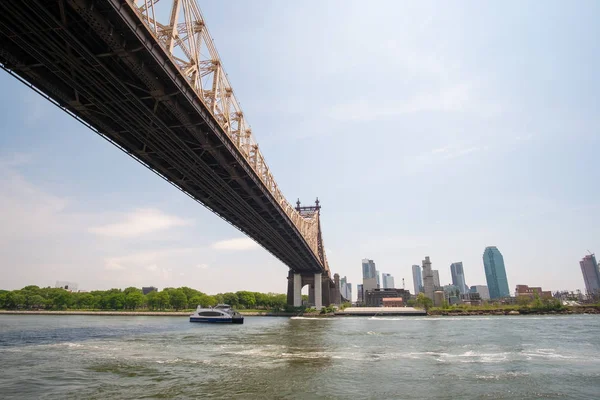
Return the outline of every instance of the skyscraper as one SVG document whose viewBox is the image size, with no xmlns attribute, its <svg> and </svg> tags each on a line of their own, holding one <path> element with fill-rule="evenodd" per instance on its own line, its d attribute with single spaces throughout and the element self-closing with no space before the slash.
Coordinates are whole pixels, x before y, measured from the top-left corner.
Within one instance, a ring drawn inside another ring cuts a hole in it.
<svg viewBox="0 0 600 400">
<path fill-rule="evenodd" d="M 422 261 L 424 290 L 425 295 L 433 301 L 433 294 L 435 289 L 434 284 L 433 272 L 431 268 L 431 264 L 429 256 L 425 256 L 425 260 Z"/>
<path fill-rule="evenodd" d="M 346 288 L 346 292 L 347 296 L 346 299 L 351 302 L 352 302 L 352 285 L 351 283 L 347 283 Z"/>
<path fill-rule="evenodd" d="M 423 283 L 421 271 L 421 267 L 418 265 L 413 265 L 412 268 L 413 277 L 414 291 L 415 295 L 419 294 L 422 291 Z"/>
<path fill-rule="evenodd" d="M 377 273 L 374 261 L 367 259 L 362 259 L 363 283 L 363 292 L 374 289 L 379 288 L 379 277 Z"/>
<path fill-rule="evenodd" d="M 347 282 L 347 278 L 345 275 L 344 277 L 340 279 L 340 290 L 341 296 L 349 300 L 351 299 L 351 294 L 352 290 L 351 288 L 352 284 Z"/>
<path fill-rule="evenodd" d="M 434 287 L 436 290 L 440 288 L 441 288 L 440 280 L 439 275 L 439 271 L 437 270 L 432 270 L 433 282 Z"/>
<path fill-rule="evenodd" d="M 386 289 L 391 289 L 395 288 L 394 278 L 391 274 L 387 273 L 382 273 L 382 278 L 383 288 Z"/>
<path fill-rule="evenodd" d="M 586 256 L 580 261 L 580 265 L 584 280 L 587 294 L 594 295 L 600 294 L 600 268 L 595 258 L 595 254 L 591 254 Z"/>
<path fill-rule="evenodd" d="M 451 269 L 452 283 L 455 287 L 456 285 L 459 289 L 461 294 L 467 293 L 470 289 L 466 286 L 463 267 L 463 262 L 456 262 L 451 264 L 450 269 Z"/>
<path fill-rule="evenodd" d="M 376 276 L 376 269 L 374 261 L 369 259 L 363 259 L 362 262 L 362 269 L 363 279 L 368 279 L 377 277 Z"/>
<path fill-rule="evenodd" d="M 504 297 L 508 297 L 510 295 L 503 257 L 496 246 L 490 246 L 485 249 L 483 256 L 483 259 L 487 283 L 490 297 L 492 300 Z"/>
<path fill-rule="evenodd" d="M 377 288 L 381 288 L 380 273 L 377 269 L 375 272 L 376 274 L 376 278 Z"/>
<path fill-rule="evenodd" d="M 363 286 L 362 284 L 358 284 L 357 287 L 357 302 L 360 304 L 362 304 L 364 300 L 363 291 Z"/>
</svg>

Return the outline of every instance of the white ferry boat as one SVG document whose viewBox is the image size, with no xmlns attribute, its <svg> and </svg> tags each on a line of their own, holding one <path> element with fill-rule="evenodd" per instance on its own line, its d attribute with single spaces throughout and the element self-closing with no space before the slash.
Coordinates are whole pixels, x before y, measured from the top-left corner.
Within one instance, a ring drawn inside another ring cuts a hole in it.
<svg viewBox="0 0 600 400">
<path fill-rule="evenodd" d="M 226 304 L 218 304 L 216 307 L 204 308 L 199 306 L 194 314 L 190 315 L 190 322 L 220 323 L 230 323 L 243 324 L 243 316 Z"/>
</svg>

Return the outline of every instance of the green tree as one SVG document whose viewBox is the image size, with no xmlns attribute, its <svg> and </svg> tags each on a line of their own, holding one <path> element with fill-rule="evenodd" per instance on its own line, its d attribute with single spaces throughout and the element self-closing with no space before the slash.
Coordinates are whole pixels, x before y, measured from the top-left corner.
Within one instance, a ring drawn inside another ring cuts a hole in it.
<svg viewBox="0 0 600 400">
<path fill-rule="evenodd" d="M 46 301 L 41 295 L 37 294 L 30 297 L 29 302 L 29 308 L 33 308 L 35 309 L 44 308 L 45 306 L 45 301 Z"/>
<path fill-rule="evenodd" d="M 236 292 L 237 297 L 238 295 L 240 305 L 241 305 L 246 308 L 252 308 L 254 307 L 256 303 L 256 299 L 255 298 L 254 293 L 247 291 L 240 291 Z"/>
<path fill-rule="evenodd" d="M 426 311 L 433 306 L 433 301 L 423 293 L 422 292 L 417 295 L 415 303 L 416 305 L 425 309 Z"/>
<path fill-rule="evenodd" d="M 120 310 L 124 308 L 125 304 L 125 295 L 121 292 L 113 292 L 108 294 L 107 301 L 108 308 L 109 308 L 113 310 Z"/>
<path fill-rule="evenodd" d="M 163 290 L 163 291 L 157 293 L 156 297 L 157 301 L 157 307 L 162 310 L 170 307 L 170 298 L 169 293 Z"/>
<path fill-rule="evenodd" d="M 123 294 L 127 297 L 130 293 L 139 293 L 143 294 L 142 290 L 138 288 L 134 287 L 129 287 L 123 290 Z"/>
<path fill-rule="evenodd" d="M 232 306 L 235 307 L 239 306 L 240 302 L 240 300 L 238 294 L 229 292 L 228 293 L 224 293 L 222 296 L 222 300 L 223 302 Z"/>
<path fill-rule="evenodd" d="M 134 291 L 130 291 L 130 292 L 126 294 L 124 293 L 125 297 L 124 304 L 127 309 L 135 310 L 136 309 L 144 305 L 145 301 L 145 298 L 141 290 L 138 290 Z"/>
<path fill-rule="evenodd" d="M 151 310 L 155 310 L 159 307 L 159 303 L 158 292 L 154 291 L 150 291 L 146 296 L 146 302 Z"/>
<path fill-rule="evenodd" d="M 67 309 L 72 303 L 73 297 L 71 293 L 64 289 L 59 289 L 51 293 L 53 308 L 60 309 Z"/>
<path fill-rule="evenodd" d="M 5 299 L 5 307 L 8 309 L 15 309 L 19 308 L 24 307 L 25 303 L 25 296 L 20 293 L 20 291 L 11 291 L 6 294 Z"/>
<path fill-rule="evenodd" d="M 6 295 L 8 292 L 9 291 L 1 290 L 0 291 L 0 309 L 2 309 L 6 308 Z"/>
<path fill-rule="evenodd" d="M 185 308 L 187 305 L 187 298 L 183 290 L 181 289 L 176 289 L 171 291 L 169 295 L 170 297 L 170 302 L 173 307 L 177 310 Z"/>
</svg>

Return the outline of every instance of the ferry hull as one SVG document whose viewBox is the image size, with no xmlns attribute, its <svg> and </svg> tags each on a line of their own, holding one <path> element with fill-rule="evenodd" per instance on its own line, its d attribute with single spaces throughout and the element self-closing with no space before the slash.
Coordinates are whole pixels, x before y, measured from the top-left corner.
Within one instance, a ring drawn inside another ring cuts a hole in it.
<svg viewBox="0 0 600 400">
<path fill-rule="evenodd" d="M 190 317 L 190 322 L 205 323 L 226 323 L 243 324 L 243 318 L 210 318 L 194 317 Z"/>
</svg>

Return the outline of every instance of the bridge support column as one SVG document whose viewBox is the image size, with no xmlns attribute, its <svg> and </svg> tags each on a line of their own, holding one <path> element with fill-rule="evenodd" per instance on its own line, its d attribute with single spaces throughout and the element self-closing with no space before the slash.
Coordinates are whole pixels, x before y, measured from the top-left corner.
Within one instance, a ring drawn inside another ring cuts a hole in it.
<svg viewBox="0 0 600 400">
<path fill-rule="evenodd" d="M 323 293 L 322 274 L 320 273 L 315 273 L 314 276 L 314 287 L 315 307 L 317 310 L 321 310 L 323 303 Z"/>
<path fill-rule="evenodd" d="M 308 297 L 309 295 L 308 302 L 310 305 L 314 305 L 315 303 L 315 293 L 314 284 L 312 285 L 309 284 L 309 292 Z"/>
<path fill-rule="evenodd" d="M 293 276 L 293 303 L 294 307 L 298 307 L 302 306 L 302 298 L 301 294 L 302 284 L 302 278 L 301 274 L 294 273 Z"/>
</svg>

